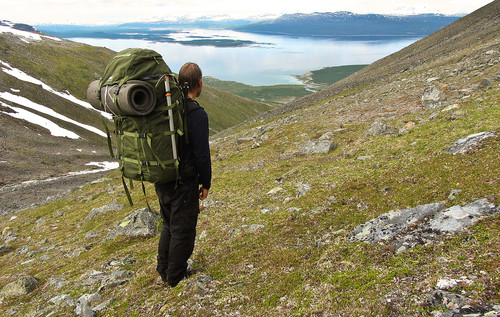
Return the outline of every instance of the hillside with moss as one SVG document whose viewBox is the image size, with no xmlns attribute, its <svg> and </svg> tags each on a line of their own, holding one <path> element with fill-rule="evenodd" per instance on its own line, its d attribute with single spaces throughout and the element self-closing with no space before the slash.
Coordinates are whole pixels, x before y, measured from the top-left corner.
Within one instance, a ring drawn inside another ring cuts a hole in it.
<svg viewBox="0 0 500 317">
<path fill-rule="evenodd" d="M 0 175 L 0 184 L 14 184 L 25 181 L 40 180 L 86 169 L 89 162 L 110 160 L 105 137 L 75 124 L 75 122 L 104 132 L 103 119 L 90 107 L 81 106 L 86 102 L 86 93 L 89 83 L 103 75 L 107 62 L 117 53 L 110 50 L 47 36 L 25 26 L 22 30 L 7 27 L 10 23 L 0 22 L 0 129 L 0 159 L 2 171 Z M 203 96 L 199 100 L 209 115 L 211 132 L 215 133 L 242 122 L 264 111 L 270 110 L 270 106 L 244 98 L 239 97 L 206 85 Z M 77 140 L 61 137 L 55 137 L 46 129 L 36 124 L 10 116 L 16 113 L 12 106 L 41 117 L 38 121 L 47 120 L 78 135 Z M 112 132 L 112 122 L 106 119 L 106 123 Z M 38 109 L 34 110 L 24 104 L 29 104 Z"/>
<path fill-rule="evenodd" d="M 193 262 L 196 273 L 172 289 L 158 281 L 155 265 L 160 223 L 157 214 L 144 210 L 147 200 L 154 210 L 159 210 L 153 186 L 146 186 L 146 198 L 139 185 L 132 192 L 134 206 L 128 206 L 119 173 L 114 172 L 63 197 L 39 207 L 11 213 L 0 218 L 2 232 L 0 263 L 0 309 L 5 315 L 112 316 L 433 316 L 498 315 L 500 311 L 499 233 L 500 177 L 500 1 L 495 1 L 453 24 L 321 91 L 274 109 L 212 137 L 213 183 L 208 199 L 202 202 Z M 456 232 L 425 228 L 427 222 L 437 220 L 437 213 L 409 222 L 399 234 L 406 236 L 416 232 L 416 239 L 403 250 L 387 239 L 364 243 L 352 238 L 360 227 L 376 219 L 382 220 L 430 205 L 440 205 L 446 219 L 460 218 L 467 206 L 478 202 L 488 206 L 484 214 L 467 215 L 474 222 Z M 485 136 L 474 143 L 466 141 L 477 135 Z M 22 291 L 16 290 L 18 285 L 29 285 Z"/>
</svg>

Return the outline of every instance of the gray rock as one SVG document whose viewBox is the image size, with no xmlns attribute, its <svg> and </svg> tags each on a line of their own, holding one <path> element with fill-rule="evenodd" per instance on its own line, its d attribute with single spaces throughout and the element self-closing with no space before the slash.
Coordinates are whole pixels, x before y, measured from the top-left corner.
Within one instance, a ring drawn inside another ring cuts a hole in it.
<svg viewBox="0 0 500 317">
<path fill-rule="evenodd" d="M 117 204 L 115 200 L 109 204 L 98 208 L 93 208 L 90 212 L 88 216 L 84 219 L 84 221 L 88 221 L 96 216 L 109 212 L 112 212 L 121 210 L 125 207 L 124 206 L 123 204 Z"/>
<path fill-rule="evenodd" d="M 485 78 L 480 82 L 479 87 L 480 88 L 485 88 L 491 85 L 494 81 L 494 79 L 490 78 Z"/>
<path fill-rule="evenodd" d="M 385 240 L 396 247 L 396 252 L 398 253 L 418 245 L 422 245 L 430 243 L 434 241 L 444 234 L 456 232 L 470 226 L 485 216 L 494 214 L 499 212 L 497 207 L 486 199 L 482 199 L 462 207 L 458 206 L 447 208 L 442 204 L 438 203 L 418 206 L 410 209 L 397 210 L 393 210 L 358 226 L 348 234 L 350 241 L 356 241 L 374 243 L 381 240 Z"/>
<path fill-rule="evenodd" d="M 486 138 L 493 137 L 496 135 L 492 132 L 482 132 L 480 133 L 472 134 L 460 139 L 455 142 L 448 148 L 447 153 L 450 154 L 464 154 L 471 148 L 479 144 L 479 142 Z"/>
<path fill-rule="evenodd" d="M 19 279 L 4 286 L 0 292 L 0 297 L 13 297 L 18 296 L 25 295 L 30 293 L 37 288 L 39 284 L 38 280 L 34 276 L 29 275 L 19 278 Z"/>
<path fill-rule="evenodd" d="M 76 305 L 77 300 L 73 298 L 69 295 L 67 294 L 63 294 L 54 297 L 49 300 L 49 302 L 57 306 L 62 306 L 60 305 L 67 306 L 71 306 L 69 307 Z"/>
<path fill-rule="evenodd" d="M 305 183 L 301 183 L 298 187 L 296 194 L 296 197 L 300 197 L 306 195 L 308 191 L 312 188 L 310 184 Z"/>
<path fill-rule="evenodd" d="M 482 218 L 482 216 L 490 214 L 495 211 L 495 204 L 489 203 L 487 199 L 482 199 L 462 207 L 457 205 L 449 208 L 440 213 L 429 222 L 429 227 L 434 230 L 437 230 L 441 232 L 456 232 L 470 226 Z"/>
<path fill-rule="evenodd" d="M 156 223 L 160 218 L 159 214 L 155 212 L 151 212 L 148 208 L 144 208 L 135 211 L 123 219 L 113 231 L 112 236 L 120 235 L 135 236 L 153 236 L 157 234 Z"/>
<path fill-rule="evenodd" d="M 425 89 L 423 94 L 421 98 L 423 106 L 430 109 L 441 107 L 441 101 L 440 103 L 441 95 L 441 90 L 434 86 L 430 86 Z"/>
<path fill-rule="evenodd" d="M 395 129 L 386 125 L 386 124 L 376 121 L 369 128 L 365 133 L 365 136 L 379 136 L 386 135 L 386 136 L 390 135 L 394 135 L 398 133 L 399 132 Z"/>
<path fill-rule="evenodd" d="M 93 317 L 97 315 L 95 311 L 92 308 L 92 303 L 101 300 L 101 295 L 97 294 L 99 293 L 95 293 L 93 294 L 85 294 L 80 297 L 77 302 L 75 310 L 75 314 L 79 316 L 86 317 Z"/>
<path fill-rule="evenodd" d="M 455 309 L 461 307 L 466 303 L 468 299 L 466 297 L 453 293 L 445 291 L 439 290 L 434 290 L 428 294 L 428 298 L 427 301 L 428 305 L 436 307 L 445 307 L 449 309 Z"/>
<path fill-rule="evenodd" d="M 438 212 L 444 209 L 445 205 L 438 203 L 432 203 L 434 204 L 421 205 L 410 209 L 392 210 L 357 227 L 349 233 L 349 241 L 356 241 L 373 243 L 381 240 L 389 240 L 405 229 L 410 225 L 422 219 Z"/>
<path fill-rule="evenodd" d="M 264 228 L 264 225 L 258 224 L 253 224 L 249 226 L 244 230 L 247 232 L 253 232 L 262 228 Z"/>
<path fill-rule="evenodd" d="M 195 278 L 187 283 L 187 287 L 193 289 L 196 293 L 201 294 L 207 294 L 209 291 L 210 286 L 214 279 L 211 275 L 205 274 L 200 274 Z"/>
<path fill-rule="evenodd" d="M 2 255 L 8 253 L 12 251 L 12 248 L 10 246 L 2 245 L 0 247 L 0 255 Z"/>
<path fill-rule="evenodd" d="M 313 153 L 324 153 L 322 154 L 328 153 L 334 149 L 336 148 L 336 144 L 332 141 L 326 140 L 316 140 L 314 141 L 308 141 L 302 144 L 299 150 L 300 152 L 308 154 Z"/>
</svg>

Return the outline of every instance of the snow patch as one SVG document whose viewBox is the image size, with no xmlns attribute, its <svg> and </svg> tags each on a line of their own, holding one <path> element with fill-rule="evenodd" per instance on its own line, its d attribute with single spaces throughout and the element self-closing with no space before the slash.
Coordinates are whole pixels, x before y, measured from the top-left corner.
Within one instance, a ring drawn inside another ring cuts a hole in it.
<svg viewBox="0 0 500 317">
<path fill-rule="evenodd" d="M 13 24 L 10 25 L 12 26 L 6 26 L 0 25 L 0 33 L 11 33 L 22 38 L 19 38 L 26 43 L 30 43 L 29 40 L 40 41 L 43 39 L 51 39 L 57 41 L 61 41 L 61 39 L 59 38 L 44 35 L 30 32 L 26 31 L 19 30 L 12 28 Z M 5 24 L 5 21 L 2 22 Z"/>
<path fill-rule="evenodd" d="M 22 119 L 31 123 L 36 124 L 44 128 L 48 129 L 53 136 L 61 137 L 65 137 L 73 139 L 79 139 L 79 136 L 73 132 L 66 129 L 60 127 L 53 122 L 43 117 L 21 108 L 3 104 L 1 101 L 0 105 L 6 106 L 15 111 L 15 113 L 6 112 L 0 111 L 1 112 L 6 114 L 15 118 Z"/>
<path fill-rule="evenodd" d="M 81 100 L 73 96 L 67 91 L 61 92 L 57 91 L 51 87 L 39 80 L 27 74 L 22 71 L 11 66 L 7 63 L 0 60 L 0 69 L 4 72 L 20 80 L 38 85 L 40 85 L 43 89 L 67 100 L 89 109 L 99 112 L 103 116 L 111 120 L 112 115 L 103 111 L 99 111 L 93 107 L 87 102 Z M 10 89 L 14 91 L 14 89 Z"/>
<path fill-rule="evenodd" d="M 80 123 L 76 121 L 58 113 L 51 109 L 45 106 L 35 103 L 28 99 L 17 95 L 14 95 L 8 92 L 0 92 L 0 97 L 6 100 L 23 106 L 45 114 L 49 115 L 53 117 L 81 127 L 102 136 L 107 137 L 107 134 L 100 130 L 92 126 Z M 29 121 L 28 118 L 28 111 L 22 111 L 23 114 L 27 116 L 26 118 L 22 117 L 19 118 Z M 8 107 L 13 109 L 14 107 L 7 105 Z M 19 113 L 19 111 L 14 109 L 15 111 Z M 37 124 L 37 122 L 31 122 Z M 21 109 L 20 107 L 16 109 Z"/>
</svg>

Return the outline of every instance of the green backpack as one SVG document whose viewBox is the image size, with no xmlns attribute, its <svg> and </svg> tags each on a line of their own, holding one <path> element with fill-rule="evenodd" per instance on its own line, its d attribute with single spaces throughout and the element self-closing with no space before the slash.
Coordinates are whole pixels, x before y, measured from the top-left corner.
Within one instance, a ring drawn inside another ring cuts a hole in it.
<svg viewBox="0 0 500 317">
<path fill-rule="evenodd" d="M 176 181 L 179 177 L 179 169 L 180 139 L 185 133 L 184 129 L 186 122 L 184 95 L 174 76 L 160 54 L 152 50 L 132 48 L 121 51 L 111 59 L 106 68 L 103 76 L 98 83 L 91 84 L 88 91 L 89 101 L 96 95 L 101 109 L 112 113 L 115 126 L 117 156 L 125 190 L 131 206 L 132 201 L 127 187 L 124 178 L 141 182 L 145 194 L 144 181 L 155 183 L 162 183 Z M 108 143 L 111 154 L 114 158 L 111 140 L 108 130 Z"/>
</svg>

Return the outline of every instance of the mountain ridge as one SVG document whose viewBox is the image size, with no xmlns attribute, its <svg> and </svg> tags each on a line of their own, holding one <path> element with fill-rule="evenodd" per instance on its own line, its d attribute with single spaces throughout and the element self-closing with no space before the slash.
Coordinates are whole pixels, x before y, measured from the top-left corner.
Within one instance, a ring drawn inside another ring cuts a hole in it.
<svg viewBox="0 0 500 317">
<path fill-rule="evenodd" d="M 114 39 L 135 39 L 152 40 L 160 42 L 180 42 L 168 36 L 168 34 L 177 32 L 179 28 L 194 28 L 227 29 L 244 32 L 293 36 L 324 37 L 341 38 L 345 40 L 376 39 L 390 39 L 406 37 L 422 37 L 457 20 L 461 16 L 447 16 L 440 14 L 393 15 L 371 14 L 356 14 L 349 12 L 322 12 L 307 14 L 288 14 L 275 18 L 258 21 L 246 20 L 225 20 L 221 21 L 193 20 L 140 22 L 101 26 L 65 25 L 37 25 L 39 29 L 45 33 L 64 38 L 81 37 L 90 37 Z M 220 43 L 213 41 L 199 41 L 194 40 L 181 42 L 186 45 L 244 46 L 256 44 L 249 41 Z"/>
<path fill-rule="evenodd" d="M 136 206 L 128 206 L 118 171 L 46 205 L 1 217 L 0 264 L 0 309 L 9 315 L 204 316 L 415 316 L 484 316 L 500 314 L 498 258 L 499 233 L 500 133 L 498 124 L 500 116 L 500 0 L 401 51 L 381 60 L 321 92 L 303 98 L 218 135 L 212 140 L 213 180 L 209 198 L 202 203 L 194 255 L 195 274 L 171 289 L 158 282 L 155 266 L 158 237 L 155 232 L 161 225 L 147 209 L 142 188 L 131 191 Z M 478 221 L 456 232 L 442 231 L 435 224 L 457 220 Z M 153 209 L 158 210 L 154 187 L 146 184 L 146 197 Z M 377 238 L 394 234 L 400 230 L 397 242 Z M 479 135 L 485 137 L 473 145 L 469 141 Z M 479 219 L 478 207 L 485 207 L 485 214 Z"/>
<path fill-rule="evenodd" d="M 116 53 L 108 49 L 94 47 L 53 37 L 39 32 L 35 28 L 16 27 L 16 23 L 3 21 L 0 27 L 0 45 L 3 49 L 0 53 L 0 134 L 1 160 L 3 173 L 0 177 L 0 184 L 7 184 L 46 178 L 87 169 L 86 164 L 96 160 L 111 161 L 105 139 L 104 127 L 101 117 L 86 101 L 86 90 L 89 83 L 100 77 L 109 59 Z M 213 88 L 207 85 L 201 101 L 209 114 L 212 131 L 218 131 L 248 118 L 263 110 L 268 110 L 269 106 L 253 101 L 241 98 Z M 77 140 L 51 136 L 50 132 L 33 123 L 8 115 L 16 112 L 14 108 L 32 115 L 37 115 L 44 124 L 56 125 L 80 136 Z M 35 140 L 41 146 L 37 147 L 31 146 Z M 99 133 L 89 131 L 90 126 Z M 82 130 L 82 124 L 88 127 Z"/>
</svg>

